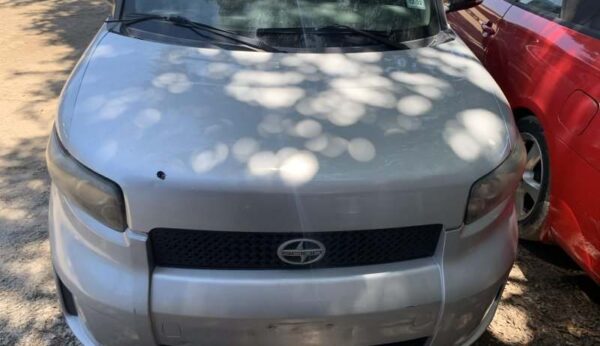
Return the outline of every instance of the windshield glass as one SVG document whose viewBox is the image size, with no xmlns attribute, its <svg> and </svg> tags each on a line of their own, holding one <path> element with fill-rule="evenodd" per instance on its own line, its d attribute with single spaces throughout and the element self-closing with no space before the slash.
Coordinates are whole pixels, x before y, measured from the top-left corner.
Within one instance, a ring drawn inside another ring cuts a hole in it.
<svg viewBox="0 0 600 346">
<path fill-rule="evenodd" d="M 371 33 L 397 43 L 429 37 L 438 33 L 440 25 L 436 5 L 437 0 L 126 0 L 124 10 L 125 17 L 137 14 L 153 14 L 169 16 L 181 16 L 190 20 L 262 40 L 270 45 L 281 47 L 302 48 L 353 47 L 360 46 L 382 46 L 382 43 L 351 29 L 357 29 Z M 146 29 L 152 29 L 152 23 L 139 23 Z M 184 30 L 178 30 L 179 35 L 190 34 Z M 160 25 L 154 24 L 154 29 L 160 29 Z"/>
</svg>

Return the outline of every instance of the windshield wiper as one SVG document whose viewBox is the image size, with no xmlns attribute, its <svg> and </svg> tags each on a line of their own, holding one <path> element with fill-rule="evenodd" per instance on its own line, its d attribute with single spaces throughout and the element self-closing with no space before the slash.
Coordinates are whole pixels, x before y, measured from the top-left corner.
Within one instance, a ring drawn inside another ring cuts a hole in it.
<svg viewBox="0 0 600 346">
<path fill-rule="evenodd" d="M 317 27 L 278 28 L 261 28 L 257 29 L 257 36 L 277 34 L 306 34 L 315 35 L 333 34 L 343 34 L 348 32 L 369 38 L 372 40 L 391 48 L 401 50 L 410 49 L 409 46 L 401 42 L 395 42 L 369 31 L 358 29 L 350 26 L 339 24 L 334 24 L 330 25 Z"/>
<path fill-rule="evenodd" d="M 399 42 L 395 42 L 388 39 L 364 30 L 358 29 L 347 25 L 337 24 L 332 24 L 334 25 L 329 25 L 316 28 L 316 31 L 335 29 L 343 29 L 362 36 L 366 37 L 383 44 L 389 47 L 394 48 L 400 50 L 407 49 L 411 49 L 406 44 Z"/>
<path fill-rule="evenodd" d="M 203 34 L 207 32 L 213 35 L 219 36 L 242 45 L 250 47 L 256 50 L 272 52 L 286 52 L 264 43 L 261 39 L 253 39 L 236 33 L 208 25 L 203 23 L 195 22 L 183 16 L 165 16 L 149 14 L 134 14 L 131 16 L 120 19 L 112 19 L 106 20 L 106 23 L 121 23 L 128 26 L 134 24 L 146 21 L 153 20 L 168 22 L 181 27 L 188 28 L 200 36 L 208 40 L 213 39 Z"/>
</svg>

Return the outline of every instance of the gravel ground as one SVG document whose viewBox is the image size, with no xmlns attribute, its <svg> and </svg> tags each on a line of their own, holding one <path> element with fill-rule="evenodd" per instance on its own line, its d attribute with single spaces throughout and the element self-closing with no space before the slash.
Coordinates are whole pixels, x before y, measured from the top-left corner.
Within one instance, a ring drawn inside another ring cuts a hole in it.
<svg viewBox="0 0 600 346">
<path fill-rule="evenodd" d="M 51 271 L 46 220 L 47 216 L 48 180 L 44 164 L 44 150 L 60 90 L 74 64 L 108 12 L 105 0 L 0 0 L 0 128 L 0 345 L 60 345 L 77 344 L 59 313 Z M 477 345 L 600 345 L 600 288 L 594 284 L 556 247 L 525 242 L 521 247 L 518 259 L 494 321 Z"/>
</svg>

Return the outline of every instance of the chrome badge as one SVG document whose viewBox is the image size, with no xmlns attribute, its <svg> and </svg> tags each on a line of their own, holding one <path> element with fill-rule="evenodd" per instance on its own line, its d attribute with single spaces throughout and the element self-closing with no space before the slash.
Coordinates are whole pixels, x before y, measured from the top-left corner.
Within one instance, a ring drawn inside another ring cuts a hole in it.
<svg viewBox="0 0 600 346">
<path fill-rule="evenodd" d="M 325 247 L 321 242 L 310 239 L 293 239 L 283 243 L 278 247 L 277 254 L 278 256 L 283 262 L 294 265 L 305 265 L 317 262 L 323 258 L 325 254 Z"/>
</svg>

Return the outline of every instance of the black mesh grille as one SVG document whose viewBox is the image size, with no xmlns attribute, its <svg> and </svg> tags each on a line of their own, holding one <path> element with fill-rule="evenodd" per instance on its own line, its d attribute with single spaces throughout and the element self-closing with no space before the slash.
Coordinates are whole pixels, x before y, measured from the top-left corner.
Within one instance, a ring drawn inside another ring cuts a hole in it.
<svg viewBox="0 0 600 346">
<path fill-rule="evenodd" d="M 157 266 L 214 269 L 296 269 L 355 266 L 396 262 L 432 256 L 435 250 L 442 227 L 437 225 L 374 230 L 298 233 L 202 231 L 171 229 L 156 229 L 149 232 L 154 262 Z M 279 246 L 286 241 L 302 238 L 316 240 L 322 243 L 326 249 L 325 254 L 319 261 L 308 265 L 297 265 L 289 264 L 281 260 L 277 253 Z"/>
</svg>

